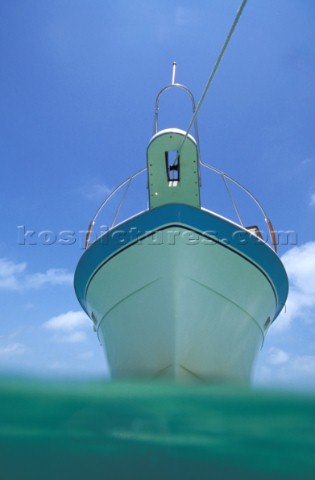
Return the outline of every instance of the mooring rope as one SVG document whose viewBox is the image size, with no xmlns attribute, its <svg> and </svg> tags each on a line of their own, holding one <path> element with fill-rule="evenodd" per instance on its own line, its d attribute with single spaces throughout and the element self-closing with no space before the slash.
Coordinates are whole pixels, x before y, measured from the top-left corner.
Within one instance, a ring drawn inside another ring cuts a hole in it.
<svg viewBox="0 0 315 480">
<path fill-rule="evenodd" d="M 237 12 L 234 20 L 219 55 L 211 73 L 209 77 L 203 92 L 194 112 L 189 125 L 186 131 L 185 137 L 183 139 L 178 151 L 177 158 L 174 163 L 176 163 L 185 142 L 194 123 L 196 119 L 202 104 L 205 98 L 219 66 L 229 43 L 242 14 L 248 0 L 243 0 Z"/>
</svg>

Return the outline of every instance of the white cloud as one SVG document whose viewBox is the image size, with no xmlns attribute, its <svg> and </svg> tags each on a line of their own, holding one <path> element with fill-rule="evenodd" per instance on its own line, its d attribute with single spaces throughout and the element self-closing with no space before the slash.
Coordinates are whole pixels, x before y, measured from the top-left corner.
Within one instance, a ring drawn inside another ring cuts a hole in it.
<svg viewBox="0 0 315 480">
<path fill-rule="evenodd" d="M 289 361 L 289 354 L 286 352 L 280 349 L 273 347 L 269 349 L 267 361 L 272 365 L 281 365 Z"/>
<path fill-rule="evenodd" d="M 80 193 L 86 198 L 90 200 L 100 200 L 105 199 L 105 197 L 113 190 L 106 185 L 107 184 L 98 183 L 94 183 L 80 188 Z"/>
<path fill-rule="evenodd" d="M 87 351 L 85 352 L 79 353 L 77 356 L 78 359 L 83 360 L 88 360 L 94 357 L 94 352 L 92 351 Z"/>
<path fill-rule="evenodd" d="M 313 390 L 315 387 L 315 355 L 290 355 L 282 350 L 271 349 L 269 350 L 266 364 L 262 366 L 256 374 L 256 384 L 265 385 L 274 385 L 278 387 L 294 388 L 299 387 L 306 389 Z"/>
<path fill-rule="evenodd" d="M 42 324 L 42 327 L 55 333 L 51 339 L 57 343 L 81 343 L 86 341 L 87 337 L 86 333 L 81 329 L 91 327 L 92 323 L 87 316 L 83 311 L 70 311 L 53 317 Z"/>
<path fill-rule="evenodd" d="M 300 246 L 292 248 L 282 256 L 282 260 L 286 269 L 289 278 L 290 286 L 289 296 L 286 305 L 286 311 L 281 314 L 274 324 L 271 331 L 275 332 L 284 330 L 288 328 L 292 322 L 298 318 L 302 318 L 307 321 L 315 317 L 314 308 L 315 310 L 315 242 L 309 242 Z"/>
<path fill-rule="evenodd" d="M 45 285 L 71 285 L 73 281 L 73 275 L 68 272 L 64 269 L 49 269 L 43 273 L 36 273 L 30 274 L 26 273 L 27 265 L 25 262 L 17 263 L 5 258 L 0 258 L 0 289 L 16 291 L 22 291 L 40 288 Z"/>
<path fill-rule="evenodd" d="M 175 10 L 175 25 L 179 27 L 197 25 L 200 21 L 201 17 L 200 12 L 194 8 L 183 6 L 177 6 Z"/>
<path fill-rule="evenodd" d="M 19 290 L 19 279 L 24 272 L 27 266 L 26 262 L 20 263 L 15 263 L 5 258 L 0 258 L 0 288 L 4 289 L 15 290 Z"/>
<path fill-rule="evenodd" d="M 76 330 L 76 329 L 91 325 L 91 322 L 87 316 L 83 311 L 70 311 L 65 313 L 55 316 L 43 323 L 43 327 L 50 330 L 56 331 L 71 332 Z"/>
<path fill-rule="evenodd" d="M 72 285 L 73 281 L 73 275 L 64 269 L 49 269 L 44 273 L 37 273 L 26 276 L 24 280 L 26 289 L 36 289 L 48 284 L 53 286 L 58 285 Z"/>
<path fill-rule="evenodd" d="M 34 304 L 30 303 L 26 303 L 24 306 L 25 311 L 26 310 L 30 310 L 34 308 Z"/>
<path fill-rule="evenodd" d="M 310 198 L 310 200 L 309 205 L 313 207 L 314 205 L 315 207 L 315 193 L 313 193 Z"/>
<path fill-rule="evenodd" d="M 63 363 L 58 360 L 56 360 L 49 364 L 48 368 L 52 370 L 65 370 L 66 368 L 66 364 Z"/>
<path fill-rule="evenodd" d="M 10 357 L 23 355 L 26 353 L 27 349 L 25 345 L 21 343 L 12 343 L 4 346 L 0 346 L 0 356 L 3 357 Z"/>
<path fill-rule="evenodd" d="M 65 335 L 57 336 L 55 338 L 58 343 L 80 343 L 85 342 L 87 337 L 85 332 L 81 331 L 76 331 Z"/>
<path fill-rule="evenodd" d="M 308 376 L 309 376 L 312 382 L 313 386 L 315 386 L 315 356 L 309 355 L 301 355 L 293 359 L 292 364 L 293 370 L 297 375 Z"/>
</svg>

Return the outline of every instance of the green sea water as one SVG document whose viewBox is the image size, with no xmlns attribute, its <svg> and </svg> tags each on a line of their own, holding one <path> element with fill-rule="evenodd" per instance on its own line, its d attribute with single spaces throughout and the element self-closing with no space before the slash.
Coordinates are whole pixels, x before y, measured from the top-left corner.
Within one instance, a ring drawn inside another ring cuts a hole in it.
<svg viewBox="0 0 315 480">
<path fill-rule="evenodd" d="M 123 382 L 46 382 L 30 380 L 2 379 L 0 383 L 0 480 L 73 479 L 250 479 L 315 479 L 315 396 L 259 391 L 222 386 L 184 385 L 144 382 L 127 383 Z"/>
</svg>

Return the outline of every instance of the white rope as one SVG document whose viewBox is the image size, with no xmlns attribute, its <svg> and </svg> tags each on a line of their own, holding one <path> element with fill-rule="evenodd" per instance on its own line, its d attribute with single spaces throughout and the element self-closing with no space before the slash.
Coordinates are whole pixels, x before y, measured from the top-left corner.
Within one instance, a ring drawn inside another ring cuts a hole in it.
<svg viewBox="0 0 315 480">
<path fill-rule="evenodd" d="M 237 12 L 234 20 L 223 46 L 215 64 L 205 87 L 201 97 L 198 103 L 187 130 L 184 138 L 179 148 L 177 158 L 179 157 L 180 153 L 185 142 L 194 123 L 199 112 L 201 106 L 206 96 L 214 77 L 223 57 L 227 47 L 230 41 L 236 27 L 242 14 L 246 4 L 248 0 L 243 0 Z"/>
</svg>

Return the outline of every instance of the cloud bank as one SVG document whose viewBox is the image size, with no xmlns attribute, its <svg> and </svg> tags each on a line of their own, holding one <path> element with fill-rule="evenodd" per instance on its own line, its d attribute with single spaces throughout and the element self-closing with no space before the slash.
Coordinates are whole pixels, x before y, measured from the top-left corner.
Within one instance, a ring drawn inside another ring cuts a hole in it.
<svg viewBox="0 0 315 480">
<path fill-rule="evenodd" d="M 6 258 L 0 258 L 0 290 L 15 291 L 21 291 L 19 292 L 40 288 L 47 285 L 53 286 L 60 285 L 72 285 L 73 281 L 73 275 L 64 269 L 52 268 L 43 273 L 40 272 L 36 273 L 27 273 L 27 263 L 25 262 L 17 263 Z"/>
<path fill-rule="evenodd" d="M 257 383 L 263 385 L 274 385 L 278 387 L 292 388 L 299 387 L 310 390 L 314 390 L 315 386 L 315 355 L 304 355 L 294 354 L 272 346 L 268 351 L 265 364 L 261 367 L 258 375 L 256 375 Z"/>
<path fill-rule="evenodd" d="M 84 328 L 91 328 L 92 323 L 87 316 L 83 311 L 69 311 L 67 312 L 53 317 L 48 320 L 42 324 L 43 328 L 50 331 L 54 333 L 52 340 L 58 343 L 80 343 L 85 342 L 87 337 Z"/>
<path fill-rule="evenodd" d="M 25 345 L 21 343 L 15 342 L 16 343 L 12 343 L 5 345 L 0 346 L 0 357 L 12 357 L 24 355 L 26 353 L 27 349 Z"/>
<path fill-rule="evenodd" d="M 287 300 L 285 312 L 282 313 L 276 321 L 272 328 L 272 331 L 282 331 L 289 328 L 293 320 L 301 319 L 305 322 L 310 322 L 315 315 L 315 242 L 309 242 L 299 246 L 295 247 L 286 252 L 281 259 L 286 269 L 289 279 L 290 287 L 288 300 Z"/>
</svg>

